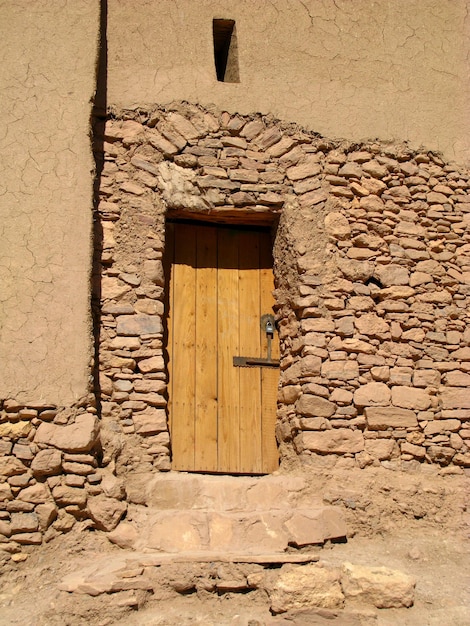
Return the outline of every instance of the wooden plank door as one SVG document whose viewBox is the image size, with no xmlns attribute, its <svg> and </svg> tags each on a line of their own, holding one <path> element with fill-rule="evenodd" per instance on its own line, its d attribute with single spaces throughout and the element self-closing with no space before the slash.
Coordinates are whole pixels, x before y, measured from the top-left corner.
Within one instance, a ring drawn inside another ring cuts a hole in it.
<svg viewBox="0 0 470 626">
<path fill-rule="evenodd" d="M 173 468 L 179 470 L 236 473 L 270 473 L 278 467 L 278 456 L 275 438 L 276 400 L 279 371 L 272 367 L 235 367 L 232 359 L 236 356 L 266 358 L 268 353 L 268 338 L 260 322 L 262 315 L 272 313 L 273 297 L 273 279 L 270 234 L 264 230 L 169 222 L 167 226 L 167 265 L 170 275 L 169 299 L 167 315 L 169 368 L 169 407 Z M 278 359 L 279 351 L 276 332 L 271 342 L 272 359 Z"/>
</svg>

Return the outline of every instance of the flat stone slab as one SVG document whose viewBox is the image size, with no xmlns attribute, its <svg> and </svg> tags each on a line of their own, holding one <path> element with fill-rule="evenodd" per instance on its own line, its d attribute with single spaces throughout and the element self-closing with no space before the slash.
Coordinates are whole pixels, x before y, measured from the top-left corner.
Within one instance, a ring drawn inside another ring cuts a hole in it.
<svg viewBox="0 0 470 626">
<path fill-rule="evenodd" d="M 238 476 L 195 474 L 180 472 L 171 472 L 158 474 L 141 473 L 130 476 L 126 485 L 129 500 L 136 504 L 141 504 L 161 510 L 166 509 L 196 509 L 220 511 L 259 510 L 266 510 L 299 507 L 321 506 L 322 502 L 320 498 L 315 498 L 308 494 L 306 480 L 302 477 L 278 475 L 258 476 Z"/>
<path fill-rule="evenodd" d="M 287 563 L 296 564 L 304 564 L 316 562 L 320 559 L 317 554 L 265 554 L 253 555 L 240 553 L 198 552 L 188 552 L 183 555 L 177 555 L 171 553 L 148 554 L 140 552 L 131 552 L 127 551 L 122 554 L 98 558 L 94 564 L 66 576 L 58 585 L 60 590 L 75 593 L 96 596 L 101 594 L 142 589 L 147 590 L 152 590 L 154 584 L 149 577 L 149 568 L 180 563 L 208 563 L 257 564 L 266 565 L 277 564 L 282 565 Z"/>
<path fill-rule="evenodd" d="M 280 564 L 291 563 L 298 564 L 315 562 L 319 561 L 319 555 L 312 553 L 264 553 L 254 554 L 232 553 L 225 553 L 213 551 L 204 551 L 202 552 L 188 552 L 183 554 L 165 553 L 146 554 L 139 557 L 139 563 L 144 566 L 156 566 L 163 565 L 167 563 L 189 563 L 196 562 L 200 563 L 211 562 L 236 563 L 273 564 Z"/>
<path fill-rule="evenodd" d="M 323 545 L 327 540 L 344 538 L 347 534 L 347 528 L 338 509 L 330 506 L 305 509 L 290 508 L 259 511 L 255 510 L 235 511 L 191 510 L 163 510 L 149 509 L 141 510 L 139 516 L 133 516 L 133 522 L 124 522 L 108 535 L 109 540 L 123 548 L 160 552 L 181 553 L 199 551 L 217 551 L 223 553 L 237 552 L 250 554 L 265 553 L 285 553 L 289 546 L 303 547 L 310 545 Z"/>
</svg>

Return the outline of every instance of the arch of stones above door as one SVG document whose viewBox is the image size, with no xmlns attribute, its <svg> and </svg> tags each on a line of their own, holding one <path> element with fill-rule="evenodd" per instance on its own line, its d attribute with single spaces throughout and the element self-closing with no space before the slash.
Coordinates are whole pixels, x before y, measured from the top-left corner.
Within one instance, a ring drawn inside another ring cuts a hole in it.
<svg viewBox="0 0 470 626">
<path fill-rule="evenodd" d="M 167 343 L 169 374 L 169 416 L 172 451 L 172 468 L 176 470 L 210 472 L 259 474 L 273 472 L 278 466 L 278 455 L 275 434 L 279 347 L 276 330 L 266 333 L 266 316 L 273 313 L 273 278 L 271 233 L 269 227 L 256 225 L 248 226 L 170 218 L 167 222 L 165 262 L 167 278 Z"/>
</svg>

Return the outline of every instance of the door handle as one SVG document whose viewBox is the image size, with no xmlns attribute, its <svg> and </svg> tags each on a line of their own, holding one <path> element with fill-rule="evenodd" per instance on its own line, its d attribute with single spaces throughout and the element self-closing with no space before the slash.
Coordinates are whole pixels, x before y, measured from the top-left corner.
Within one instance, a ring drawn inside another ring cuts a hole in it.
<svg viewBox="0 0 470 626">
<path fill-rule="evenodd" d="M 267 340 L 267 358 L 259 357 L 251 357 L 233 356 L 233 366 L 238 367 L 279 367 L 281 361 L 272 359 L 272 341 L 274 336 L 275 326 L 275 320 L 273 314 L 266 314 L 261 317 L 261 328 L 266 332 Z"/>
</svg>

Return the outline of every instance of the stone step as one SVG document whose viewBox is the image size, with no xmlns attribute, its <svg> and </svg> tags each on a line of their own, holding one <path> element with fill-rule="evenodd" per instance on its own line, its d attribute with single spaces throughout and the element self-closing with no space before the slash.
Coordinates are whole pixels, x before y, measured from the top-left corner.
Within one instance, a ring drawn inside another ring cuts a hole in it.
<svg viewBox="0 0 470 626">
<path fill-rule="evenodd" d="M 339 510 L 334 507 L 294 508 L 237 511 L 165 509 L 161 510 L 139 506 L 129 507 L 128 518 L 107 535 L 111 541 L 122 547 L 137 550 L 177 553 L 200 551 L 236 552 L 252 554 L 269 552 L 281 554 L 292 548 L 323 544 L 328 540 L 346 538 L 347 530 Z"/>
<path fill-rule="evenodd" d="M 234 476 L 171 472 L 156 474 L 132 474 L 126 482 L 127 497 L 129 502 L 127 518 L 108 534 L 110 541 L 125 548 L 164 553 L 182 553 L 195 551 L 256 554 L 269 552 L 281 554 L 293 549 L 311 545 L 322 545 L 328 540 L 346 538 L 347 530 L 339 509 L 324 505 L 320 498 L 310 493 L 306 480 L 298 476 L 275 474 L 264 476 Z"/>
<path fill-rule="evenodd" d="M 135 474 L 130 476 L 125 483 L 129 502 L 163 510 L 192 510 L 197 509 L 217 511 L 264 510 L 302 508 L 317 507 L 322 505 L 322 500 L 308 493 L 307 481 L 302 477 L 271 474 L 266 476 L 238 476 L 214 475 L 177 472 L 154 474 Z"/>
</svg>

